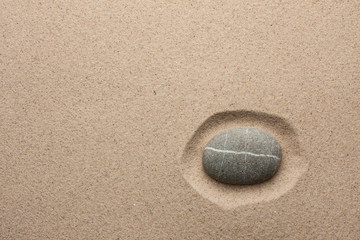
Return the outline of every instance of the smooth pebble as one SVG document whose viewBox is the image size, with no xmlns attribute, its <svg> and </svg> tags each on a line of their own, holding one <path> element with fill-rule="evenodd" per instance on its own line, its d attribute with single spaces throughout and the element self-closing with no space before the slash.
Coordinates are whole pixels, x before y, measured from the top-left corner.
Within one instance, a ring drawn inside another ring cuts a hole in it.
<svg viewBox="0 0 360 240">
<path fill-rule="evenodd" d="M 213 137 L 205 147 L 203 155 L 203 167 L 206 173 L 212 178 L 222 183 L 242 185 L 255 184 L 263 182 L 274 176 L 280 166 L 282 154 L 280 145 L 273 136 L 263 130 L 252 128 L 236 128 L 223 131 Z"/>
</svg>

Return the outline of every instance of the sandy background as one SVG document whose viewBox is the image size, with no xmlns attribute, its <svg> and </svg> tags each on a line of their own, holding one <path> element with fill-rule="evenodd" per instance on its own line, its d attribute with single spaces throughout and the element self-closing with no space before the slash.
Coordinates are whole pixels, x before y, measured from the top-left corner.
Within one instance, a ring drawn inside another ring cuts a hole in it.
<svg viewBox="0 0 360 240">
<path fill-rule="evenodd" d="M 352 239 L 360 238 L 360 1 L 144 1 L 10 1 L 0 1 L 0 239 Z M 198 164 L 201 159 L 201 147 L 216 131 L 237 125 L 254 125 L 267 129 L 279 139 L 284 150 L 284 162 L 277 176 L 265 185 L 243 188 L 232 188 L 212 182 L 203 175 Z"/>
</svg>

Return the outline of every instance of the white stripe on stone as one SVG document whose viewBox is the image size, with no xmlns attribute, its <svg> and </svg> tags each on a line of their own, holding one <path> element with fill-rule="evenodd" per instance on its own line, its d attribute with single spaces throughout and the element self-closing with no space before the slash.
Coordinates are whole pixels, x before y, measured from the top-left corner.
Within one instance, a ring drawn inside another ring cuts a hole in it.
<svg viewBox="0 0 360 240">
<path fill-rule="evenodd" d="M 211 150 L 217 152 L 225 153 L 240 154 L 246 154 L 254 156 L 265 157 L 267 157 L 279 159 L 279 157 L 273 155 L 257 154 L 249 152 L 240 152 L 228 150 L 222 150 L 210 147 L 206 147 L 205 150 Z"/>
</svg>

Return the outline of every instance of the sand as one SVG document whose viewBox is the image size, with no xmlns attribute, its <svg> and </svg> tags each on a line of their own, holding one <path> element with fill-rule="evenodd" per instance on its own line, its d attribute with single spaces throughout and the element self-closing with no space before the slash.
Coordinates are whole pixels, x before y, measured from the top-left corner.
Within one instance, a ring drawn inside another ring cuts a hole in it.
<svg viewBox="0 0 360 240">
<path fill-rule="evenodd" d="M 0 1 L 0 234 L 2 239 L 350 239 L 359 239 L 360 231 L 360 1 L 140 1 L 54 1 Z M 277 175 L 270 181 L 256 186 L 230 187 L 207 178 L 201 168 L 202 147 L 218 132 L 231 127 L 256 127 L 266 130 L 279 140 L 282 147 L 283 160 Z"/>
</svg>

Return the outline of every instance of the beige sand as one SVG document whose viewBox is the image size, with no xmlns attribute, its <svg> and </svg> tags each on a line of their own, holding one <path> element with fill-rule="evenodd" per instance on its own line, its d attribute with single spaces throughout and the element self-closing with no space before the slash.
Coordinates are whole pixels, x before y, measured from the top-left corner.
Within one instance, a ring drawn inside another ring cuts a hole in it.
<svg viewBox="0 0 360 240">
<path fill-rule="evenodd" d="M 0 232 L 2 239 L 358 239 L 360 232 L 360 1 L 355 1 L 135 1 L 9 1 L 0 1 Z M 218 130 L 237 125 L 259 126 L 266 129 L 279 139 L 285 153 L 284 162 L 275 178 L 262 185 L 250 187 L 230 187 L 210 181 L 201 170 L 201 146 Z"/>
</svg>

